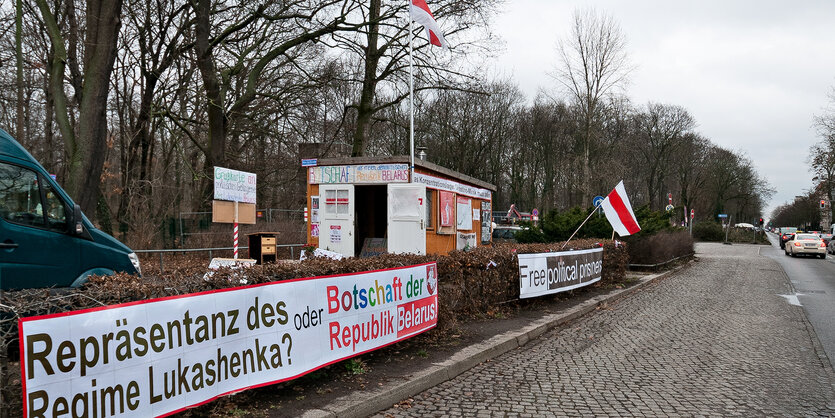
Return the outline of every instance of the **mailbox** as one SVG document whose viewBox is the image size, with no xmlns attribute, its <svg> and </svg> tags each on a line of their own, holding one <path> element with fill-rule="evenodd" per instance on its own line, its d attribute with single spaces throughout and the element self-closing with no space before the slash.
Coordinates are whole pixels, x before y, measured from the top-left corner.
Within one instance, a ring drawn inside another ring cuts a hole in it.
<svg viewBox="0 0 835 418">
<path fill-rule="evenodd" d="M 256 233 L 248 234 L 249 257 L 256 260 L 256 264 L 263 264 L 267 262 L 273 262 L 277 261 L 277 232 L 258 232 Z"/>
</svg>

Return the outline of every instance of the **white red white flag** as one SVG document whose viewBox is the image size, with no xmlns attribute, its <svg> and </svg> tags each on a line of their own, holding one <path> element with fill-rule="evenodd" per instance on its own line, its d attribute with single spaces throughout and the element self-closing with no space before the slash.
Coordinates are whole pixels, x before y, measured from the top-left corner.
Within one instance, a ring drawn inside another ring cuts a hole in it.
<svg viewBox="0 0 835 418">
<path fill-rule="evenodd" d="M 424 26 L 426 30 L 428 39 L 432 45 L 447 48 L 448 44 L 445 40 L 442 32 L 431 12 L 425 0 L 410 0 L 410 15 L 412 20 Z"/>
<path fill-rule="evenodd" d="M 633 211 L 623 185 L 623 181 L 620 181 L 616 187 L 608 194 L 601 204 L 607 219 L 619 236 L 627 236 L 638 232 L 641 230 Z"/>
</svg>

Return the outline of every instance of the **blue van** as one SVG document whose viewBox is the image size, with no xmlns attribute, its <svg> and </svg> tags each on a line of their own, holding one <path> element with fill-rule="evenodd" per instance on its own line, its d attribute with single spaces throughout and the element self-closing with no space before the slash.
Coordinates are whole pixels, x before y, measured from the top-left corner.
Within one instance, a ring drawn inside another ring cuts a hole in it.
<svg viewBox="0 0 835 418">
<path fill-rule="evenodd" d="M 39 288 L 46 287 L 77 287 L 84 283 L 90 275 L 108 275 L 118 271 L 141 274 L 138 258 L 132 250 L 111 236 L 95 228 L 81 210 L 38 162 L 16 141 L 6 132 L 0 129 L 0 288 L 5 289 Z"/>
</svg>

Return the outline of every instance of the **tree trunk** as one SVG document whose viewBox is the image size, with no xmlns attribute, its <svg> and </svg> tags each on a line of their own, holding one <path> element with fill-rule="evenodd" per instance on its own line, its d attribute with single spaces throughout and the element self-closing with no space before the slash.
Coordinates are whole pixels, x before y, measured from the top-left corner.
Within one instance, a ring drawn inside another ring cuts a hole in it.
<svg viewBox="0 0 835 418">
<path fill-rule="evenodd" d="M 116 54 L 116 47 L 120 23 L 122 0 L 88 0 L 86 11 L 84 66 L 83 82 L 80 90 L 76 90 L 76 97 L 80 97 L 77 133 L 71 121 L 64 85 L 65 68 L 69 58 L 66 51 L 61 31 L 45 0 L 36 0 L 55 52 L 52 61 L 49 85 L 53 95 L 56 120 L 63 138 L 67 157 L 65 187 L 87 215 L 95 217 L 97 204 L 99 200 L 101 179 L 107 144 L 106 131 L 106 111 L 110 79 Z M 71 79 L 76 80 L 75 73 Z"/>
<path fill-rule="evenodd" d="M 214 62 L 212 49 L 209 43 L 211 4 L 210 0 L 199 0 L 197 5 L 196 38 L 197 65 L 203 81 L 207 99 L 208 129 L 208 144 L 206 156 L 206 163 L 204 169 L 208 179 L 211 179 L 214 165 L 225 165 L 226 128 L 227 120 L 224 110 L 223 97 Z"/>
<path fill-rule="evenodd" d="M 380 0 L 371 0 L 369 8 L 369 17 L 370 25 L 368 26 L 367 43 L 365 50 L 365 61 L 364 74 L 360 100 L 357 110 L 358 111 L 356 126 L 353 136 L 352 156 L 361 156 L 365 155 L 367 144 L 367 130 L 374 112 L 374 101 L 377 81 L 377 72 L 380 56 L 378 48 L 380 5 Z M 410 32 L 409 36 L 413 36 Z"/>
<path fill-rule="evenodd" d="M 115 59 L 118 34 L 121 25 L 120 18 L 122 0 L 88 0 L 86 13 L 87 23 L 85 40 L 83 93 L 78 124 L 78 151 L 81 155 L 76 159 L 80 163 L 71 167 L 69 175 L 70 194 L 77 197 L 78 203 L 88 216 L 94 213 L 99 200 L 101 180 L 107 145 L 107 121 L 106 116 L 110 79 Z"/>
<path fill-rule="evenodd" d="M 24 141 L 24 97 L 23 90 L 24 86 L 23 73 L 22 44 L 22 0 L 16 0 L 15 32 L 16 78 L 17 101 L 16 130 L 17 141 Z"/>
</svg>

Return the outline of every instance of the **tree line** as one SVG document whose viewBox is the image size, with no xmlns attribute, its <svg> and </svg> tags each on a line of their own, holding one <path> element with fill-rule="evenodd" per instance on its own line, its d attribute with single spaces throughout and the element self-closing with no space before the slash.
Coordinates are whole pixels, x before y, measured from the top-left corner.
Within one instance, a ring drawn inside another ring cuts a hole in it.
<svg viewBox="0 0 835 418">
<path fill-rule="evenodd" d="M 258 174 L 258 207 L 301 209 L 304 205 L 299 145 L 314 143 L 350 150 L 352 156 L 403 155 L 409 152 L 408 63 L 409 39 L 414 39 L 416 144 L 427 148 L 428 160 L 497 185 L 493 207 L 549 210 L 591 205 L 592 196 L 607 193 L 622 178 L 634 204 L 663 210 L 670 192 L 677 208 L 694 208 L 701 219 L 728 212 L 740 220 L 758 217 L 771 190 L 742 152 L 719 146 L 696 131 L 696 121 L 683 106 L 659 103 L 633 104 L 625 93 L 630 67 L 624 35 L 612 17 L 593 9 L 577 10 L 555 52 L 561 62 L 552 74 L 553 84 L 534 98 L 526 98 L 512 79 L 496 79 L 485 70 L 495 55 L 496 34 L 490 28 L 499 0 L 478 1 L 440 0 L 429 3 L 453 48 L 444 50 L 430 46 L 417 25 L 410 33 L 406 3 L 375 0 L 290 0 L 278 3 L 213 0 L 18 0 L 0 7 L 0 67 L 16 69 L 0 73 L 0 125 L 18 139 L 52 173 L 91 218 L 106 231 L 129 231 L 129 244 L 142 248 L 159 245 L 160 224 L 178 213 L 207 209 L 211 203 L 212 167 L 222 166 Z"/>
<path fill-rule="evenodd" d="M 832 206 L 833 192 L 835 185 L 835 88 L 831 88 L 828 96 L 829 102 L 823 113 L 814 117 L 814 125 L 819 141 L 811 146 L 808 152 L 807 161 L 811 170 L 814 174 L 811 187 L 795 197 L 793 201 L 787 202 L 779 206 L 773 211 L 770 223 L 776 227 L 786 226 L 799 227 L 807 229 L 831 231 L 831 225 L 835 219 L 835 211 Z"/>
</svg>

